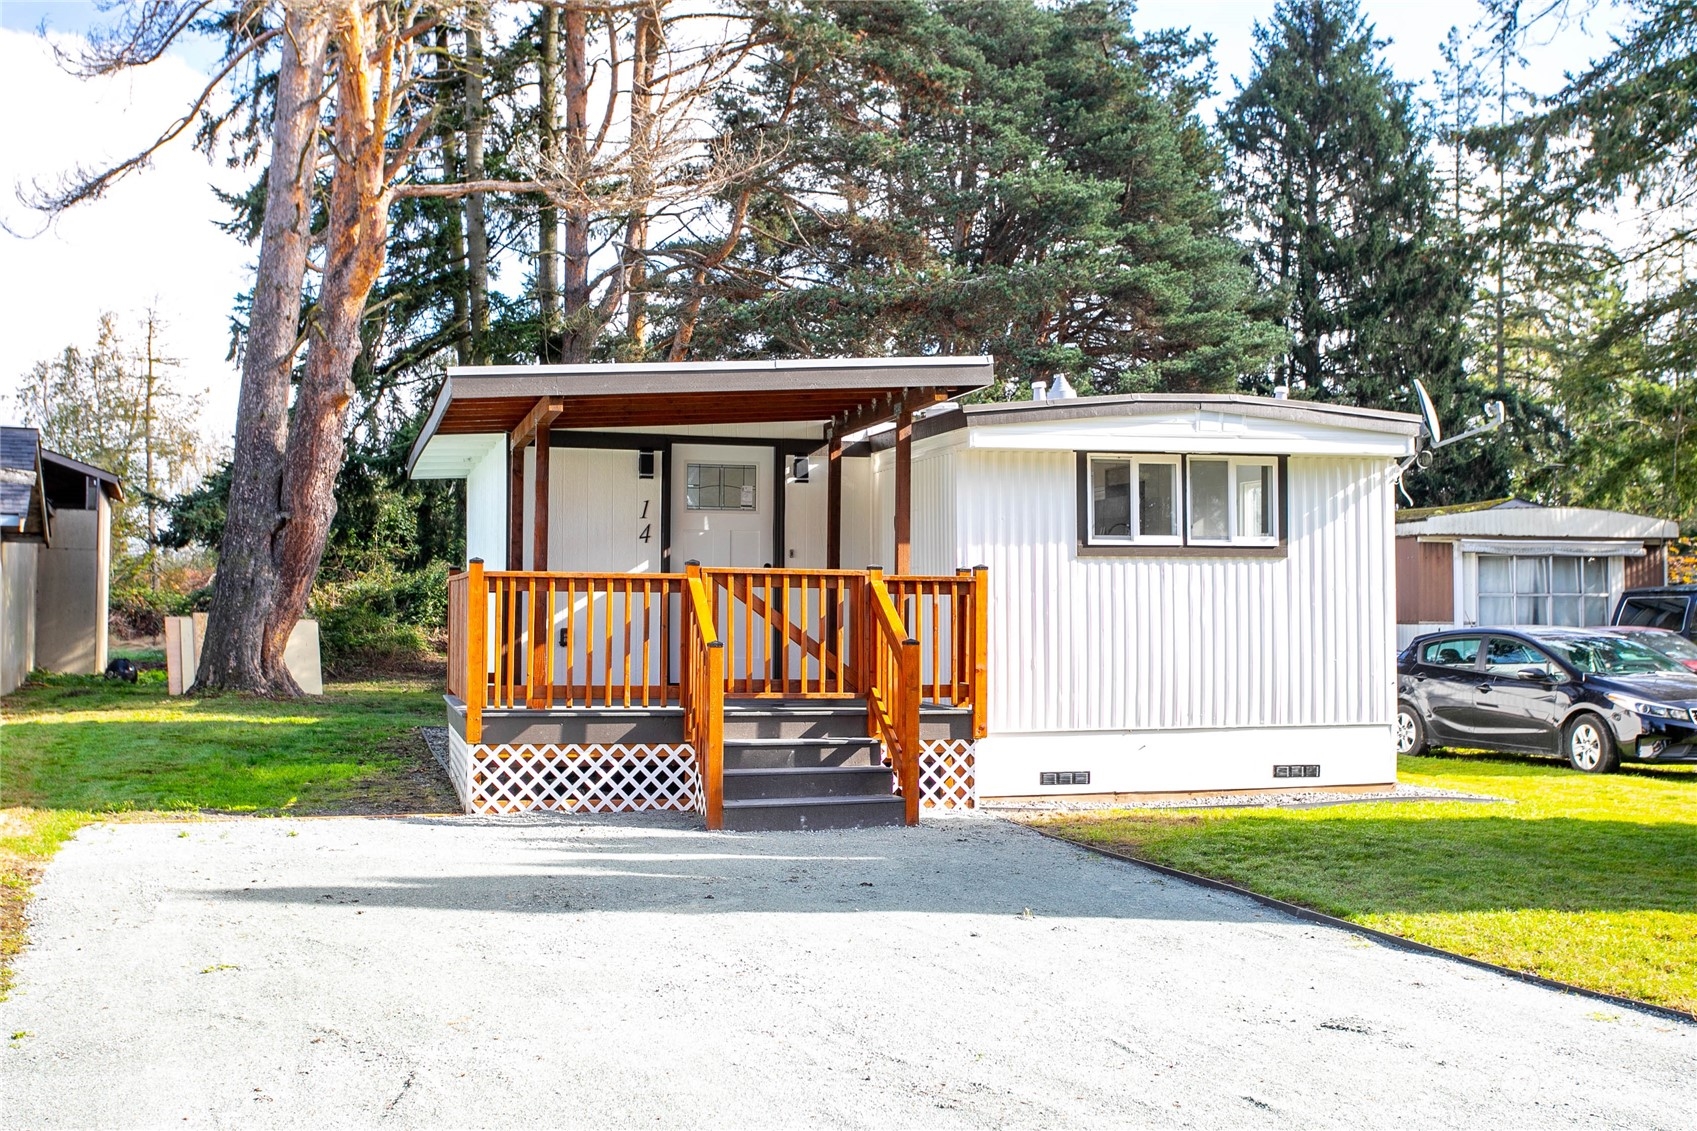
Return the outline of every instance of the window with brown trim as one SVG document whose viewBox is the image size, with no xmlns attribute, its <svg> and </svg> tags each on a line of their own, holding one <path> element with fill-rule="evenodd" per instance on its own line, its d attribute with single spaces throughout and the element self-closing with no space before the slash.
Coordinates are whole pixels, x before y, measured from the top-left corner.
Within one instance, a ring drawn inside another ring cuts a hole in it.
<svg viewBox="0 0 1697 1131">
<path fill-rule="evenodd" d="M 1080 453 L 1078 471 L 1079 544 L 1082 551 L 1109 553 L 1119 550 L 1160 552 L 1177 548 L 1189 553 L 1282 553 L 1286 511 L 1285 458 L 1273 456 L 1184 455 L 1160 453 Z"/>
</svg>

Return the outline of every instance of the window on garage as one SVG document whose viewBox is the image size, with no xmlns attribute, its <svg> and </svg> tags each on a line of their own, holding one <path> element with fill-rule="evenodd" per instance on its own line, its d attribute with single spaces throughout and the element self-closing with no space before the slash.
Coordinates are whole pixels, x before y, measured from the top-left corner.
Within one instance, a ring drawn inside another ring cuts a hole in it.
<svg viewBox="0 0 1697 1131">
<path fill-rule="evenodd" d="M 1480 554 L 1478 561 L 1478 616 L 1481 624 L 1586 626 L 1608 623 L 1608 575 L 1606 558 L 1565 555 L 1508 555 Z"/>
</svg>

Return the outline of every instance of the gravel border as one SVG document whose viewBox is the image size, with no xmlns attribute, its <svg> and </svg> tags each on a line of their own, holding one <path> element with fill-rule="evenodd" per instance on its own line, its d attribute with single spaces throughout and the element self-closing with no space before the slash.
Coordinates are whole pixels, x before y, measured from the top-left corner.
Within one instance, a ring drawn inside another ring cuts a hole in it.
<svg viewBox="0 0 1697 1131">
<path fill-rule="evenodd" d="M 1034 813 L 1233 808 L 1314 808 L 1339 805 L 1376 802 L 1448 801 L 1478 803 L 1513 804 L 1507 799 L 1440 788 L 1399 784 L 1388 790 L 1354 793 L 1320 789 L 1291 792 L 1212 796 L 1184 795 L 1172 798 L 1134 801 L 1057 800 L 1034 803 L 1027 801 L 979 801 L 979 809 L 1009 815 Z"/>
</svg>

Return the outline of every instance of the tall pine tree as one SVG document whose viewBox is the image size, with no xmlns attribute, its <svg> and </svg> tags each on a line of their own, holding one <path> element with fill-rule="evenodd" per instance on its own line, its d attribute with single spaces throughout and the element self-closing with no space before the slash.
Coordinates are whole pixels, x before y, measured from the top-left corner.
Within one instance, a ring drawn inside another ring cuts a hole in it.
<svg viewBox="0 0 1697 1131">
<path fill-rule="evenodd" d="M 1469 380 L 1465 369 L 1473 263 L 1433 165 L 1408 85 L 1396 79 L 1382 58 L 1383 46 L 1353 0 L 1283 0 L 1269 22 L 1256 25 L 1253 74 L 1221 117 L 1220 128 L 1231 157 L 1231 183 L 1252 234 L 1260 279 L 1280 303 L 1291 346 L 1271 372 L 1246 384 L 1257 392 L 1284 383 L 1298 396 L 1383 408 L 1414 409 L 1413 380 L 1421 380 L 1433 395 L 1447 429 L 1457 429 L 1479 410 L 1488 391 Z M 1408 490 L 1422 504 L 1462 501 L 1500 493 L 1507 488 L 1508 457 L 1488 443 L 1465 453 L 1445 452 L 1430 473 L 1409 477 Z"/>
<path fill-rule="evenodd" d="M 816 6 L 774 5 L 765 16 L 769 41 L 754 89 L 726 100 L 727 134 L 759 130 L 785 159 L 763 168 L 747 205 L 748 232 L 713 270 L 672 302 L 701 307 L 691 346 L 696 356 L 992 352 L 1004 377 L 1025 382 L 1065 372 L 1083 392 L 1116 392 L 1163 388 L 1229 388 L 1278 349 L 1279 331 L 1253 314 L 1254 286 L 1215 184 L 1221 161 L 1195 111 L 1206 90 L 1206 46 L 1173 34 L 1141 39 L 1131 31 L 1129 5 L 1089 0 L 1047 4 L 893 0 Z"/>
</svg>

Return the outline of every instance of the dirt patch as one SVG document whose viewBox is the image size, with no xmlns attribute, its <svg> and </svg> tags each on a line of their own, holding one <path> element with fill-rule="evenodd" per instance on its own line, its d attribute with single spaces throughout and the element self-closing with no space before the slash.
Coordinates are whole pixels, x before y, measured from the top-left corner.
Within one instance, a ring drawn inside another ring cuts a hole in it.
<svg viewBox="0 0 1697 1131">
<path fill-rule="evenodd" d="M 453 787 L 428 746 L 421 727 L 392 739 L 379 749 L 381 754 L 398 762 L 398 766 L 387 772 L 345 787 L 334 800 L 320 803 L 307 799 L 289 812 L 304 815 L 396 815 L 457 813 L 462 810 Z"/>
</svg>

